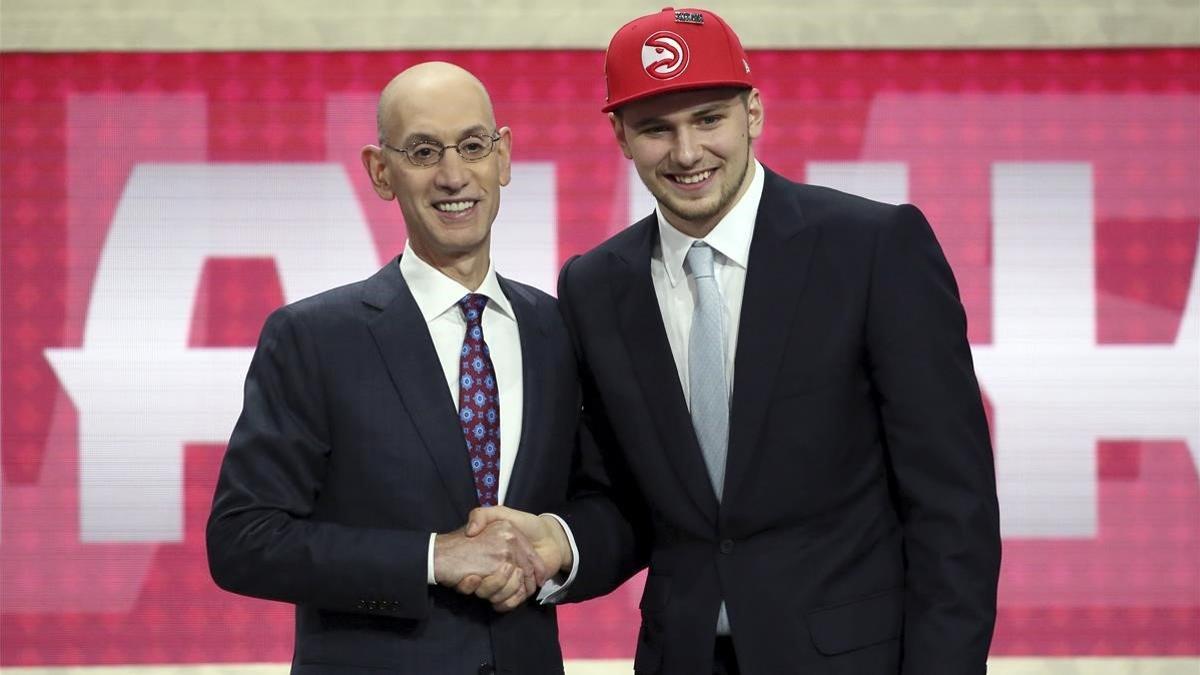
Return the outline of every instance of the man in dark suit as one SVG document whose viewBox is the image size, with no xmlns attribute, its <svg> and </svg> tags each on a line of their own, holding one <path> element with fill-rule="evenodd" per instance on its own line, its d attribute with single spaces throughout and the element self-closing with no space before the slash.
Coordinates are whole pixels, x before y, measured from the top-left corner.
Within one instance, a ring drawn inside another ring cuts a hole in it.
<svg viewBox="0 0 1200 675">
<path fill-rule="evenodd" d="M 992 453 L 956 283 L 930 227 L 916 207 L 883 204 L 825 188 L 792 183 L 757 162 L 752 143 L 763 132 L 763 104 L 734 31 L 710 11 L 670 9 L 629 22 L 614 36 L 606 56 L 609 113 L 618 144 L 658 203 L 655 213 L 563 266 L 558 297 L 580 361 L 586 427 L 600 452 L 582 476 L 581 495 L 558 513 L 567 524 L 502 508 L 473 511 L 468 532 L 501 518 L 516 524 L 536 542 L 555 542 L 548 564 L 575 573 L 559 599 L 573 601 L 606 593 L 643 565 L 649 566 L 634 668 L 639 673 L 845 674 L 966 675 L 984 672 L 995 617 L 1000 545 Z"/>
<path fill-rule="evenodd" d="M 297 605 L 293 673 L 532 674 L 563 673 L 554 607 L 525 601 L 545 576 L 540 558 L 516 529 L 508 524 L 468 539 L 461 530 L 472 507 L 501 503 L 537 512 L 564 501 L 578 423 L 579 397 L 575 355 L 553 298 L 531 287 L 497 276 L 489 262 L 490 232 L 510 170 L 511 131 L 496 126 L 488 95 L 477 78 L 449 63 L 426 63 L 399 74 L 381 94 L 378 116 L 380 145 L 363 148 L 363 163 L 380 198 L 399 201 L 409 240 L 404 254 L 367 279 L 282 307 L 268 318 L 247 375 L 244 405 L 222 465 L 206 536 L 211 573 L 222 589 Z M 467 578 L 476 598 L 454 590 Z"/>
</svg>

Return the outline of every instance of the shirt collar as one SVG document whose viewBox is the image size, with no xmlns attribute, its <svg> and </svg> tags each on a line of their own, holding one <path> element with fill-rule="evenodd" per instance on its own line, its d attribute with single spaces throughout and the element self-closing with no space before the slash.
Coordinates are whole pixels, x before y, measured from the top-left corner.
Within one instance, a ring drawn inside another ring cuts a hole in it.
<svg viewBox="0 0 1200 675">
<path fill-rule="evenodd" d="M 414 253 L 406 241 L 405 254 L 401 256 L 399 264 L 401 273 L 411 292 L 425 321 L 429 323 L 451 309 L 459 311 L 456 305 L 461 298 L 472 292 L 488 296 L 488 306 L 515 320 L 515 315 L 508 299 L 503 292 L 492 264 L 489 260 L 489 268 L 479 288 L 474 292 L 438 270 Z"/>
<path fill-rule="evenodd" d="M 703 240 L 732 263 L 744 269 L 748 268 L 749 251 L 756 219 L 765 181 L 763 167 L 756 159 L 753 163 L 753 176 L 749 187 L 730 211 L 716 225 Z M 667 221 L 660 207 L 656 205 L 656 212 L 662 257 L 670 285 L 674 286 L 684 279 L 683 265 L 687 254 L 696 239 L 679 231 Z"/>
</svg>

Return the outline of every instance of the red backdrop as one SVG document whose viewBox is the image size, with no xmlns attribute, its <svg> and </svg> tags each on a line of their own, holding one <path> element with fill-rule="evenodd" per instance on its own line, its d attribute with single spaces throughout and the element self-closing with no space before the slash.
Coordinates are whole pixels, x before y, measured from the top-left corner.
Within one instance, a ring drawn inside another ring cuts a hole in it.
<svg viewBox="0 0 1200 675">
<path fill-rule="evenodd" d="M 1098 51 L 757 51 L 751 55 L 765 103 L 768 130 L 756 148 L 763 163 L 797 180 L 831 181 L 914 202 L 928 214 L 958 275 L 994 424 L 1032 406 L 1083 431 L 1083 445 L 1063 441 L 1063 463 L 1042 465 L 1021 434 L 996 436 L 1006 530 L 999 620 L 993 653 L 1004 655 L 1199 654 L 1200 645 L 1200 484 L 1196 471 L 1196 422 L 1157 402 L 1162 383 L 1144 379 L 1061 382 L 1052 390 L 1016 376 L 1002 354 L 1006 332 L 1000 278 L 1030 307 L 1050 288 L 1021 288 L 1022 279 L 1041 280 L 1040 255 L 1053 267 L 1067 249 L 1090 285 L 1051 318 L 1088 337 L 1099 358 L 1168 354 L 1172 371 L 1200 368 L 1193 323 L 1186 322 L 1200 223 L 1200 50 Z M 150 449 L 172 419 L 127 420 L 120 435 L 81 422 L 85 404 L 46 350 L 89 350 L 98 298 L 116 307 L 113 337 L 137 344 L 141 315 L 159 310 L 134 291 L 115 298 L 99 289 L 107 270 L 132 280 L 113 288 L 139 288 L 138 276 L 156 268 L 122 256 L 114 222 L 164 234 L 159 247 L 207 246 L 202 239 L 173 240 L 171 222 L 142 222 L 170 213 L 179 167 L 209 166 L 201 178 L 316 164 L 344 175 L 376 263 L 400 251 L 405 236 L 398 209 L 373 197 L 358 162 L 358 149 L 374 140 L 374 97 L 392 73 L 431 58 L 456 61 L 479 75 L 493 94 L 498 119 L 514 131 L 514 160 L 542 173 L 544 191 L 511 192 L 501 211 L 541 214 L 556 236 L 549 267 L 603 240 L 646 204 L 599 111 L 603 98 L 602 55 L 594 51 L 279 53 L 2 55 L 0 91 L 0 279 L 2 318 L 0 546 L 2 665 L 283 661 L 291 656 L 291 607 L 227 595 L 212 585 L 205 562 L 203 528 L 231 414 L 205 433 L 163 442 L 161 453 L 179 456 L 177 535 L 114 534 L 88 520 L 87 509 L 158 487 L 132 480 L 89 501 L 80 496 L 105 474 L 81 471 L 82 439 L 88 436 L 119 475 L 125 438 Z M 186 348 L 220 356 L 253 345 L 265 314 L 289 298 L 287 275 L 271 255 L 205 256 L 194 296 L 186 299 Z M 562 638 L 568 658 L 630 657 L 634 644 L 640 579 L 608 597 L 561 611 Z M 1105 432 L 1105 392 L 1129 392 L 1147 404 L 1128 426 Z M 97 371 L 102 380 L 161 385 L 136 363 L 111 360 Z M 216 410 L 241 403 L 237 386 L 214 394 Z M 1019 232 L 1001 255 L 999 222 Z M 554 277 L 544 263 L 530 274 L 543 284 Z M 500 270 L 524 279 L 519 265 Z"/>
</svg>

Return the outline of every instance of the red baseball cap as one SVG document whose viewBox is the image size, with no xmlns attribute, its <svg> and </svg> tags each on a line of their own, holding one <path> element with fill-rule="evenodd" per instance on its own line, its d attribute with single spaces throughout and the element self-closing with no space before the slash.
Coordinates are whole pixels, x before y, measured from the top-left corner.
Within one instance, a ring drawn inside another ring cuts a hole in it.
<svg viewBox="0 0 1200 675">
<path fill-rule="evenodd" d="M 753 87 L 750 67 L 744 50 L 736 34 L 720 17 L 710 11 L 699 9 L 676 9 L 668 7 L 657 13 L 635 19 L 619 29 L 610 42 L 605 58 L 607 101 L 603 112 L 610 112 L 627 103 L 668 92 L 715 87 Z"/>
</svg>

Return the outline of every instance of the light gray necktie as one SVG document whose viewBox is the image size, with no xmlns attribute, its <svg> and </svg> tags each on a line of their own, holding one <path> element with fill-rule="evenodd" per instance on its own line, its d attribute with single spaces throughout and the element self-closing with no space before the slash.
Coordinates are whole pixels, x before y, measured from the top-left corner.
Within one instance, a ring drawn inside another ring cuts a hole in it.
<svg viewBox="0 0 1200 675">
<path fill-rule="evenodd" d="M 724 305 L 714 274 L 714 250 L 703 242 L 696 241 L 686 255 L 687 272 L 695 279 L 696 296 L 689 343 L 688 360 L 689 393 L 692 422 L 718 503 L 722 499 L 729 430 L 729 397 L 725 365 L 726 359 Z M 725 605 L 723 601 L 718 614 L 717 634 L 730 634 L 730 629 Z"/>
</svg>

